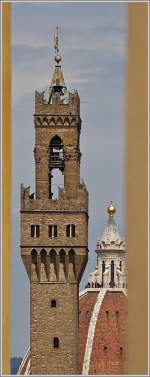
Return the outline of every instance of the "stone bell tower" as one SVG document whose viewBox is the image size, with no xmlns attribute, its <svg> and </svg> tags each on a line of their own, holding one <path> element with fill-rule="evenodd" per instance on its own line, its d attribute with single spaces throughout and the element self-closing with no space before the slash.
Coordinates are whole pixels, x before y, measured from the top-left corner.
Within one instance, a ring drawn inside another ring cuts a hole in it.
<svg viewBox="0 0 150 377">
<path fill-rule="evenodd" d="M 80 99 L 77 92 L 71 93 L 66 88 L 61 68 L 61 58 L 58 45 L 58 32 L 55 38 L 55 59 L 56 63 L 52 80 L 47 97 L 45 92 L 35 92 L 35 112 L 34 116 L 35 132 L 35 146 L 34 150 L 35 162 L 35 181 L 36 191 L 35 195 L 30 192 L 30 187 L 25 188 L 21 184 L 21 256 L 30 280 L 30 335 L 31 357 L 31 373 L 35 375 L 58 374 L 79 374 L 78 350 L 79 342 L 78 336 L 79 316 L 78 310 L 79 300 L 78 287 L 87 262 L 88 248 L 88 193 L 84 184 L 80 182 L 80 132 L 81 128 L 80 107 Z M 53 173 L 55 169 L 59 170 L 64 177 L 64 187 L 58 189 L 58 199 L 53 198 Z"/>
</svg>

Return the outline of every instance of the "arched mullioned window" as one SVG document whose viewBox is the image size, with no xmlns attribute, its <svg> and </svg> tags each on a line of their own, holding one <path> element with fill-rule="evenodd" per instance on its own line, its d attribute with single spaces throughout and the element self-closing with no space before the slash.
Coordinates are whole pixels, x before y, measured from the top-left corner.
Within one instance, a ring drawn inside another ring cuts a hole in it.
<svg viewBox="0 0 150 377">
<path fill-rule="evenodd" d="M 36 238 L 40 237 L 40 226 L 38 225 L 33 225 L 32 223 L 31 228 L 31 236 L 32 238 Z"/>
<path fill-rule="evenodd" d="M 58 234 L 57 229 L 57 225 L 49 225 L 48 228 L 48 233 L 50 238 L 58 237 L 57 236 L 57 232 Z"/>
<path fill-rule="evenodd" d="M 67 224 L 66 227 L 66 237 L 71 237 L 69 238 L 75 237 L 75 225 L 73 224 Z"/>
</svg>

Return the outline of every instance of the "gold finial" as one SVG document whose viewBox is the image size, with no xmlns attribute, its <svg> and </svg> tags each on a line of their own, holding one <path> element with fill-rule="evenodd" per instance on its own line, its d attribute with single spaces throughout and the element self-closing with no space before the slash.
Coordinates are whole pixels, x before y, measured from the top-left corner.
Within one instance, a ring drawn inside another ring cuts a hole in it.
<svg viewBox="0 0 150 377">
<path fill-rule="evenodd" d="M 56 33 L 54 35 L 54 42 L 55 56 L 55 60 L 58 65 L 62 59 L 60 54 L 59 47 L 59 38 L 58 33 L 59 29 L 57 25 L 56 29 Z"/>
<path fill-rule="evenodd" d="M 115 214 L 116 210 L 116 209 L 111 200 L 110 203 L 108 207 L 107 206 L 107 211 L 110 217 L 111 215 L 111 217 Z"/>
</svg>

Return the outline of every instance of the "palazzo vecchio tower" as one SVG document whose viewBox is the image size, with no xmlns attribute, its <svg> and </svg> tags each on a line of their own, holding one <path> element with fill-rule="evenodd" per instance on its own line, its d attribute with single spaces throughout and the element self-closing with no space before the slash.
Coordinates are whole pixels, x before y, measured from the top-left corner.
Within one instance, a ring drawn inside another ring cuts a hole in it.
<svg viewBox="0 0 150 377">
<path fill-rule="evenodd" d="M 35 112 L 34 116 L 35 134 L 35 146 L 34 150 L 35 164 L 35 194 L 30 193 L 30 187 L 21 186 L 21 256 L 30 281 L 30 335 L 31 357 L 31 371 L 32 375 L 59 374 L 79 374 L 79 284 L 87 262 L 88 248 L 88 193 L 84 184 L 80 182 L 80 161 L 81 157 L 80 146 L 80 132 L 81 128 L 80 107 L 80 99 L 77 92 L 71 93 L 66 88 L 61 68 L 61 58 L 58 43 L 58 29 L 55 38 L 55 67 L 48 95 L 44 92 L 35 92 Z M 53 183 L 53 169 L 59 169 L 64 177 L 64 188 L 58 188 L 58 198 L 55 199 L 52 191 Z"/>
</svg>

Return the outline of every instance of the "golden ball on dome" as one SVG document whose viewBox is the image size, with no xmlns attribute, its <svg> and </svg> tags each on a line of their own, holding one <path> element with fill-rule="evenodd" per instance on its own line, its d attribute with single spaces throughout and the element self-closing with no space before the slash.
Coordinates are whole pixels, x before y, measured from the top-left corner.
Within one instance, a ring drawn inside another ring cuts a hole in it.
<svg viewBox="0 0 150 377">
<path fill-rule="evenodd" d="M 115 206 L 113 205 L 112 200 L 107 208 L 107 211 L 110 216 L 113 216 L 115 214 L 116 210 Z"/>
<path fill-rule="evenodd" d="M 55 57 L 55 59 L 56 63 L 60 63 L 61 59 L 61 55 L 60 54 L 56 54 Z"/>
</svg>

